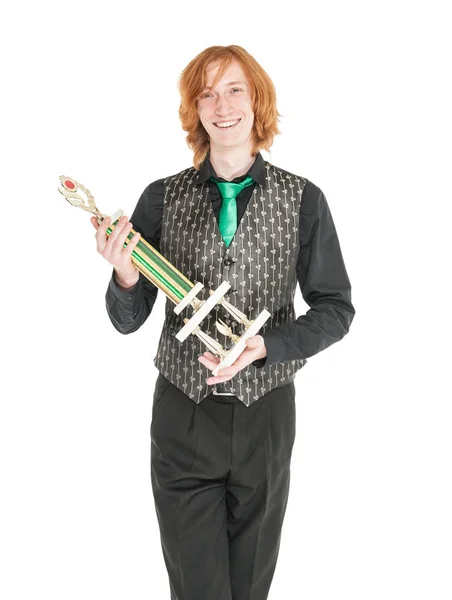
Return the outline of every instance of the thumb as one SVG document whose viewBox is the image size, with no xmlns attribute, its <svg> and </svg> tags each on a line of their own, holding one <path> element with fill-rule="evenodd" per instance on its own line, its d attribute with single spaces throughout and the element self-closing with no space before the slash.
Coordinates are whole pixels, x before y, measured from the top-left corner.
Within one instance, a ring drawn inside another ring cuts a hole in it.
<svg viewBox="0 0 452 600">
<path fill-rule="evenodd" d="M 250 348 L 254 348 L 258 346 L 260 342 L 259 336 L 255 336 L 248 338 L 246 341 L 246 345 Z"/>
</svg>

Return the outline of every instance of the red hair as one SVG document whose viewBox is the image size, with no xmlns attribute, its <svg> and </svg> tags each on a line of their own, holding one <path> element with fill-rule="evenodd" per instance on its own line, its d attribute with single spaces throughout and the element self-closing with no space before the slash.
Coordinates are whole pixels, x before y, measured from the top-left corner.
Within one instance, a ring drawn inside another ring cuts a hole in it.
<svg viewBox="0 0 452 600">
<path fill-rule="evenodd" d="M 254 113 L 252 155 L 256 156 L 261 148 L 269 150 L 273 142 L 274 136 L 280 133 L 277 125 L 279 114 L 276 107 L 276 92 L 272 80 L 256 60 L 245 50 L 241 47 L 236 45 L 228 46 L 212 46 L 204 50 L 193 59 L 182 72 L 179 81 L 179 88 L 181 99 L 179 114 L 183 129 L 187 134 L 186 139 L 188 146 L 194 151 L 193 166 L 198 169 L 208 153 L 210 145 L 209 137 L 199 118 L 197 107 L 197 101 L 200 94 L 206 87 L 207 79 L 206 73 L 208 65 L 219 60 L 220 67 L 212 87 L 214 86 L 229 66 L 232 60 L 236 60 L 242 68 L 250 84 L 252 108 Z"/>
</svg>

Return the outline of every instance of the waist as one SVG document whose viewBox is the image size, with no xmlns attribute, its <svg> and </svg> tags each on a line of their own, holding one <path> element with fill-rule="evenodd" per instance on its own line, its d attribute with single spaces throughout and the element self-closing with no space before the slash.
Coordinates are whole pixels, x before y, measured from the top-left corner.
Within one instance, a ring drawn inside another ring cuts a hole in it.
<svg viewBox="0 0 452 600">
<path fill-rule="evenodd" d="M 219 402 L 224 402 L 229 403 L 240 402 L 239 398 L 233 394 L 222 384 L 217 384 L 219 385 L 213 387 L 207 398 Z"/>
</svg>

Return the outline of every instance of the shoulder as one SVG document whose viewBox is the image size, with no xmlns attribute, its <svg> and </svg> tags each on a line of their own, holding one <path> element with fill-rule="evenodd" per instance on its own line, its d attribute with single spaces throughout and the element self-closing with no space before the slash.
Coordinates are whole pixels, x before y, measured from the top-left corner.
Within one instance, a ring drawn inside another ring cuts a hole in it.
<svg viewBox="0 0 452 600">
<path fill-rule="evenodd" d="M 149 219 L 150 217 L 154 218 L 157 214 L 161 214 L 163 210 L 164 190 L 164 183 L 165 179 L 161 178 L 150 183 L 144 189 L 139 198 L 132 216 L 132 221 L 135 224 L 142 220 Z"/>
<path fill-rule="evenodd" d="M 191 177 L 195 176 L 198 172 L 194 167 L 189 167 L 179 172 L 156 180 L 148 184 L 144 190 L 142 195 L 145 196 L 160 195 L 164 195 L 165 187 L 172 182 L 177 182 L 183 180 L 184 178 Z"/>
<path fill-rule="evenodd" d="M 148 199 L 155 195 L 163 195 L 165 178 L 162 178 L 149 183 L 146 187 L 142 193 L 142 199 Z"/>
<path fill-rule="evenodd" d="M 282 180 L 286 180 L 290 183 L 291 182 L 301 182 L 303 185 L 306 184 L 307 180 L 306 178 L 302 176 L 289 171 L 273 164 L 268 161 L 265 161 L 265 167 L 268 173 L 268 176 L 272 176 L 278 178 Z"/>
<path fill-rule="evenodd" d="M 266 165 L 280 178 L 287 181 L 292 185 L 297 184 L 302 188 L 301 211 L 307 214 L 314 213 L 319 213 L 322 209 L 326 201 L 323 191 L 314 183 L 305 176 L 299 175 L 277 166 L 266 161 Z"/>
<path fill-rule="evenodd" d="M 192 181 L 196 182 L 199 171 L 192 166 L 182 170 L 176 173 L 163 178 L 164 185 L 170 185 L 176 183 L 180 183 L 186 180 Z"/>
<path fill-rule="evenodd" d="M 319 187 L 314 183 L 310 180 L 306 179 L 306 183 L 303 195 L 302 212 L 309 213 L 313 213 L 320 214 L 324 209 L 326 205 L 326 199 L 324 194 L 320 187 Z"/>
<path fill-rule="evenodd" d="M 166 194 L 171 186 L 180 183 L 185 179 L 195 177 L 198 172 L 193 166 L 176 173 L 153 181 L 146 186 L 141 195 L 138 202 L 138 207 L 147 213 L 151 210 L 162 210 Z"/>
</svg>

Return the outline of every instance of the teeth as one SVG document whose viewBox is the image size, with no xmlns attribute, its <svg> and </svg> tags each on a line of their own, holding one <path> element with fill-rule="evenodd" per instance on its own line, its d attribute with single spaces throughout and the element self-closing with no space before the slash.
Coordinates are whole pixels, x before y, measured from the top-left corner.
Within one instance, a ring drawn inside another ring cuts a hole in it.
<svg viewBox="0 0 452 600">
<path fill-rule="evenodd" d="M 233 121 L 218 123 L 216 123 L 216 126 L 222 128 L 226 128 L 236 124 L 240 121 L 238 120 L 234 121 Z"/>
</svg>

